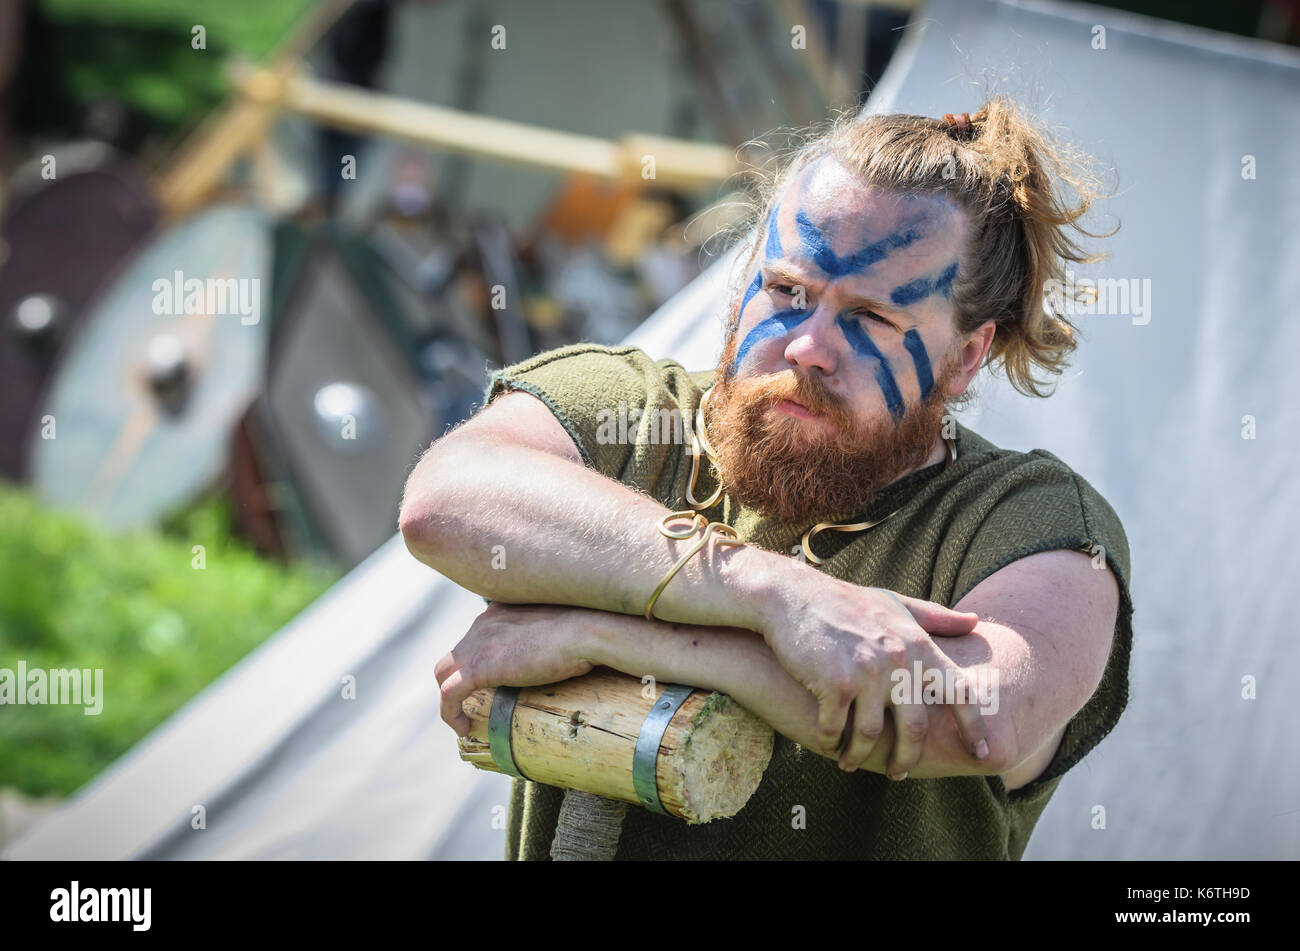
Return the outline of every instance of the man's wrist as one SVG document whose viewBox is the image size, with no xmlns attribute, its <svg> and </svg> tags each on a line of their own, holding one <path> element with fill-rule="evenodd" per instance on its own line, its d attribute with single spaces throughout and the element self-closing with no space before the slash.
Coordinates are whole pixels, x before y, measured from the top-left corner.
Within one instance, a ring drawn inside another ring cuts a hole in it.
<svg viewBox="0 0 1300 951">
<path fill-rule="evenodd" d="M 736 620 L 728 622 L 730 626 L 741 627 L 757 632 L 771 645 L 773 635 L 782 629 L 781 618 L 790 616 L 794 600 L 804 583 L 822 578 L 816 570 L 785 556 L 754 546 L 745 546 L 727 558 L 722 570 L 723 582 L 731 596 L 730 603 L 736 613 Z M 816 578 L 804 578 L 805 572 Z"/>
<path fill-rule="evenodd" d="M 610 628 L 628 616 L 602 611 L 597 609 L 577 608 L 573 610 L 573 620 L 570 626 L 570 635 L 572 639 L 572 650 L 579 658 L 595 666 L 614 666 L 610 663 L 611 653 L 611 646 L 614 635 Z"/>
</svg>

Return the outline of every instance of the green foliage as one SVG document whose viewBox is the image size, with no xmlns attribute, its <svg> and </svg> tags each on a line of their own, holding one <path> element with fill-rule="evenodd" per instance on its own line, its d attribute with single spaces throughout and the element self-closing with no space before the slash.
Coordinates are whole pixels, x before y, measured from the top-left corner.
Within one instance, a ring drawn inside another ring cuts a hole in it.
<svg viewBox="0 0 1300 951">
<path fill-rule="evenodd" d="M 312 4 L 311 0 L 222 0 L 218 3 L 186 4 L 168 0 L 39 0 L 29 28 L 28 61 L 20 87 L 25 105 L 19 112 L 29 127 L 48 134 L 76 134 L 86 110 L 98 102 L 116 102 L 154 131 L 169 135 L 194 124 L 221 102 L 227 89 L 223 71 L 232 56 L 262 61 L 287 37 Z M 206 49 L 194 49 L 192 29 L 197 25 L 204 26 Z"/>
<path fill-rule="evenodd" d="M 220 48 L 256 59 L 264 58 L 309 8 L 315 5 L 314 0 L 223 0 L 205 3 L 178 3 L 174 0 L 40 0 L 40 7 L 49 16 L 70 24 L 80 21 L 99 21 L 113 24 L 119 30 L 144 29 L 168 29 L 187 38 L 185 48 L 189 49 L 188 37 L 194 24 L 205 26 L 209 50 L 215 44 Z"/>
<path fill-rule="evenodd" d="M 103 668 L 103 712 L 87 716 L 81 706 L 51 705 L 0 706 L 0 786 L 15 786 L 28 794 L 69 793 L 79 787 L 303 609 L 336 579 L 319 568 L 285 567 L 263 560 L 231 535 L 229 513 L 221 502 L 206 503 L 170 519 L 165 532 L 114 536 L 73 515 L 46 510 L 25 493 L 0 484 L 0 667 L 14 670 L 21 659 L 29 668 Z M 193 568 L 195 544 L 204 546 L 205 569 Z"/>
</svg>

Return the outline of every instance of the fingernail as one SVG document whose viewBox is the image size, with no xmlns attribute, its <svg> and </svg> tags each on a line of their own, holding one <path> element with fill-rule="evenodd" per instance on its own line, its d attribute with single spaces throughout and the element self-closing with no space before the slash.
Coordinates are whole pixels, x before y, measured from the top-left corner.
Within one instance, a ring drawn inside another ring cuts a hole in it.
<svg viewBox="0 0 1300 951">
<path fill-rule="evenodd" d="M 978 759 L 985 759 L 989 754 L 989 748 L 986 740 L 981 739 L 976 747 L 975 754 Z"/>
<path fill-rule="evenodd" d="M 890 777 L 895 781 L 901 781 L 906 779 L 908 775 L 908 771 L 905 771 L 900 774 L 895 775 Z"/>
</svg>

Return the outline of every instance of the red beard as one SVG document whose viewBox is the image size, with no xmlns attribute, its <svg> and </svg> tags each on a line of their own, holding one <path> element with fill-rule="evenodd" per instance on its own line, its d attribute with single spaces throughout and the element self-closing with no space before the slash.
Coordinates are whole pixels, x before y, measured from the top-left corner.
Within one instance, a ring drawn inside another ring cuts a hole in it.
<svg viewBox="0 0 1300 951">
<path fill-rule="evenodd" d="M 736 342 L 734 333 L 722 358 L 706 412 L 706 425 L 723 484 L 734 499 L 784 523 L 805 527 L 817 521 L 850 518 L 861 513 L 872 496 L 925 462 L 939 437 L 946 408 L 946 388 L 957 368 L 945 359 L 928 399 L 920 405 L 909 405 L 896 425 L 888 415 L 863 425 L 851 414 L 844 399 L 830 391 L 820 377 L 791 369 L 752 378 L 727 378 L 725 371 L 734 357 Z M 833 433 L 821 421 L 798 419 L 774 408 L 783 398 L 797 402 L 834 423 Z"/>
</svg>

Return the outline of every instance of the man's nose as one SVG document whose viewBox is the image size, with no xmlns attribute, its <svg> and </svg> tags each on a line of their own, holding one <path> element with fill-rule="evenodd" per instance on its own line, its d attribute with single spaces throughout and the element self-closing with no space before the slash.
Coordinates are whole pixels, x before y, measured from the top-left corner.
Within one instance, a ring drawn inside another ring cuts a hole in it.
<svg viewBox="0 0 1300 951">
<path fill-rule="evenodd" d="M 837 371 L 840 354 L 834 335 L 838 333 L 832 308 L 819 305 L 809 317 L 794 328 L 791 339 L 784 351 L 785 360 L 797 365 L 807 372 L 819 371 L 828 377 Z"/>
</svg>

